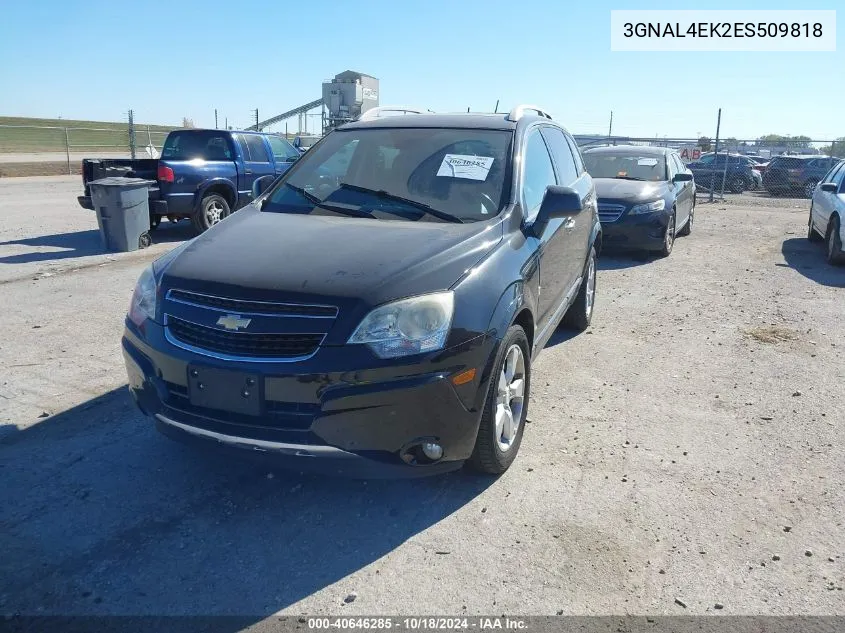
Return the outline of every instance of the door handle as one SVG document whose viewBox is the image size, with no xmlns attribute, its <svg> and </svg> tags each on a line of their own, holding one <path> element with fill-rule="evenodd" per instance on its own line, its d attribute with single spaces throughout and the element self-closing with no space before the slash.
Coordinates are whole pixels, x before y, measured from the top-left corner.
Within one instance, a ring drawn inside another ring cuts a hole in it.
<svg viewBox="0 0 845 633">
<path fill-rule="evenodd" d="M 246 171 L 245 169 L 245 174 L 251 174 L 254 172 L 251 170 L 247 169 Z"/>
</svg>

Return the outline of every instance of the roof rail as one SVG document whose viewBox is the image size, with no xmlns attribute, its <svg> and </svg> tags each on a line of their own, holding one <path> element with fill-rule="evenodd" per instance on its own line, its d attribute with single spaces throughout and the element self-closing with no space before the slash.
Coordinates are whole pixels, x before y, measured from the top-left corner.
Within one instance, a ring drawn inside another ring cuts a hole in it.
<svg viewBox="0 0 845 633">
<path fill-rule="evenodd" d="M 415 107 L 397 106 L 381 106 L 379 107 L 371 108 L 360 115 L 356 120 L 359 121 L 367 120 L 384 117 L 384 116 L 414 114 L 424 114 L 431 111 Z"/>
<path fill-rule="evenodd" d="M 514 122 L 519 121 L 528 111 L 535 112 L 538 116 L 552 120 L 552 116 L 544 110 L 536 106 L 524 104 L 520 104 L 513 108 L 507 116 L 507 120 Z"/>
</svg>

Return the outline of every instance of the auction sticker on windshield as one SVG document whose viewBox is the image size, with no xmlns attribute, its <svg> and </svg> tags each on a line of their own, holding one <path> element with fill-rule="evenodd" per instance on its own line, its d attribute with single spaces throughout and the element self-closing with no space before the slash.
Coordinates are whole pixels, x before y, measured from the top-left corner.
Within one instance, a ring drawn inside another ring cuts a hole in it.
<svg viewBox="0 0 845 633">
<path fill-rule="evenodd" d="M 490 170 L 494 161 L 494 157 L 485 157 L 465 155 L 447 154 L 444 158 L 436 175 L 455 178 L 461 178 L 482 181 L 486 180 Z"/>
</svg>

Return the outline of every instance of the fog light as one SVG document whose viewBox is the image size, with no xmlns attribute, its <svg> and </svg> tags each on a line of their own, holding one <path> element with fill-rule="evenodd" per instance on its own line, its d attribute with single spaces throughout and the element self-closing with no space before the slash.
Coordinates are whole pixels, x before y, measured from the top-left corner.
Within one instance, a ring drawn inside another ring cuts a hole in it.
<svg viewBox="0 0 845 633">
<path fill-rule="evenodd" d="M 443 455 L 443 449 L 439 444 L 431 442 L 427 442 L 422 444 L 422 450 L 425 456 L 432 461 L 436 461 L 440 459 Z"/>
</svg>

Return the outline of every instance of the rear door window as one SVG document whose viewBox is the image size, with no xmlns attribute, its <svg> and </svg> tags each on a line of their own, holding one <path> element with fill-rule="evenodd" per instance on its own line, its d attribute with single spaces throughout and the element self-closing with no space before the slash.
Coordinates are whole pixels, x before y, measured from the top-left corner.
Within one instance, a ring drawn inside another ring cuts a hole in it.
<svg viewBox="0 0 845 633">
<path fill-rule="evenodd" d="M 247 134 L 242 137 L 244 137 L 249 150 L 250 160 L 253 162 L 268 163 L 271 161 L 265 145 L 261 136 L 252 134 Z"/>
</svg>

